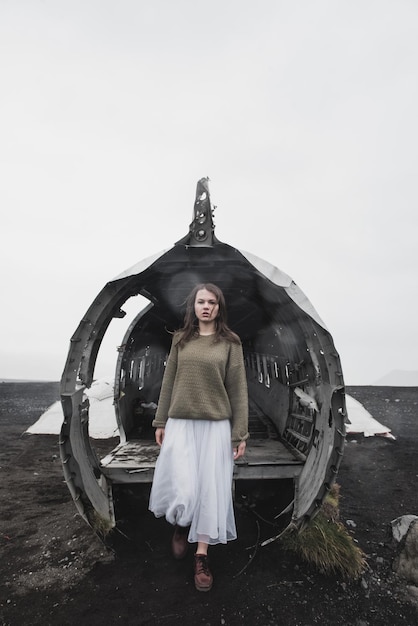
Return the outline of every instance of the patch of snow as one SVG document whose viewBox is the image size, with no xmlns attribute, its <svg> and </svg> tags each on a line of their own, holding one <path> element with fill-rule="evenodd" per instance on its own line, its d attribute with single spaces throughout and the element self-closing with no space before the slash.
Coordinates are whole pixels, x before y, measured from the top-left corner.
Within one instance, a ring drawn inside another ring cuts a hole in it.
<svg viewBox="0 0 418 626">
<path fill-rule="evenodd" d="M 391 434 L 391 430 L 374 419 L 371 414 L 367 411 L 363 405 L 348 394 L 346 396 L 346 404 L 348 420 L 346 427 L 346 431 L 351 434 L 362 433 L 366 437 L 377 435 L 388 436 L 394 438 Z"/>
<path fill-rule="evenodd" d="M 113 384 L 105 379 L 99 379 L 92 384 L 90 388 L 86 390 L 86 394 L 89 398 L 90 405 L 89 412 L 89 436 L 96 439 L 105 439 L 119 436 L 119 431 L 116 419 L 113 402 Z M 40 418 L 25 432 L 29 434 L 59 434 L 62 426 L 63 418 L 62 406 L 60 401 L 57 401 L 43 413 Z"/>
</svg>

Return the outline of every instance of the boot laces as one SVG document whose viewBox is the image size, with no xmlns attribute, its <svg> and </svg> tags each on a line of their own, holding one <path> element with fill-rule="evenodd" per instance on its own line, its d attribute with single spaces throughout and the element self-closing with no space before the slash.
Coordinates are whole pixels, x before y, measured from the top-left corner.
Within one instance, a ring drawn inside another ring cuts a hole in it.
<svg viewBox="0 0 418 626">
<path fill-rule="evenodd" d="M 203 573 L 208 576 L 210 576 L 210 572 L 208 563 L 208 559 L 206 555 L 196 555 L 196 573 L 198 574 Z"/>
</svg>

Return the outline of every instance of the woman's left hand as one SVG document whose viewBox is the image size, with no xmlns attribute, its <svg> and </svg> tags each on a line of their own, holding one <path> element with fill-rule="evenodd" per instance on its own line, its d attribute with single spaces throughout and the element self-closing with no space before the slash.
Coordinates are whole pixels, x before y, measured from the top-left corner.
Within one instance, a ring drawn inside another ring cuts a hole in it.
<svg viewBox="0 0 418 626">
<path fill-rule="evenodd" d="M 246 442 L 244 441 L 242 441 L 238 446 L 233 449 L 233 452 L 234 460 L 236 460 L 242 457 L 243 457 L 244 454 L 246 449 Z"/>
</svg>

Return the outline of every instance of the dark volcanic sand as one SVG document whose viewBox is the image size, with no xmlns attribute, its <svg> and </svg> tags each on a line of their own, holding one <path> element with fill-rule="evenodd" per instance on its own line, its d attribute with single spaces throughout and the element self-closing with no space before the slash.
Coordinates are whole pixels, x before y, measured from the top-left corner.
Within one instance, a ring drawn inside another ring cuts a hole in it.
<svg viewBox="0 0 418 626">
<path fill-rule="evenodd" d="M 261 541 L 275 534 L 275 529 L 258 518 L 253 512 L 237 507 L 238 541 L 211 549 L 211 561 L 216 583 L 210 593 L 199 593 L 194 589 L 190 558 L 178 563 L 170 557 L 170 529 L 164 520 L 155 520 L 142 506 L 137 509 L 137 528 L 127 521 L 123 527 L 131 539 L 119 541 L 116 554 L 107 550 L 78 515 L 62 476 L 56 436 L 22 434 L 58 396 L 58 383 L 0 383 L 0 429 L 2 440 L 0 455 L 0 494 L 1 498 L 0 625 L 97 625 L 110 624 L 139 625 L 228 625 L 249 624 L 292 626 L 320 624 L 326 626 L 378 626 L 418 624 L 418 613 L 408 590 L 409 583 L 398 578 L 391 570 L 397 550 L 388 532 L 389 521 L 403 514 L 418 514 L 418 464 L 416 458 L 418 435 L 418 388 L 349 387 L 347 391 L 367 408 L 375 418 L 392 429 L 397 438 L 395 442 L 381 438 L 349 437 L 338 478 L 341 489 L 341 518 L 356 523 L 351 532 L 368 557 L 368 569 L 360 581 L 345 581 L 338 576 L 324 576 L 274 543 L 259 549 L 250 565 L 249 560 L 259 532 Z M 255 512 L 272 519 L 275 512 L 274 505 L 268 503 L 256 505 Z M 98 451 L 109 450 L 114 442 L 107 441 L 95 443 Z"/>
</svg>

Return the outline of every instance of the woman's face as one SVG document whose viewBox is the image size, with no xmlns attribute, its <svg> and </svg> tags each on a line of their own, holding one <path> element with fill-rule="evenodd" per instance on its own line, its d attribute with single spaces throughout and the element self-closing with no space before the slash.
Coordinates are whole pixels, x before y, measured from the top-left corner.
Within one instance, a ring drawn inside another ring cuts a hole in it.
<svg viewBox="0 0 418 626">
<path fill-rule="evenodd" d="M 219 311 L 219 305 L 215 294 L 205 289 L 202 289 L 197 292 L 194 307 L 196 316 L 199 322 L 207 323 L 215 321 L 218 315 Z"/>
</svg>

